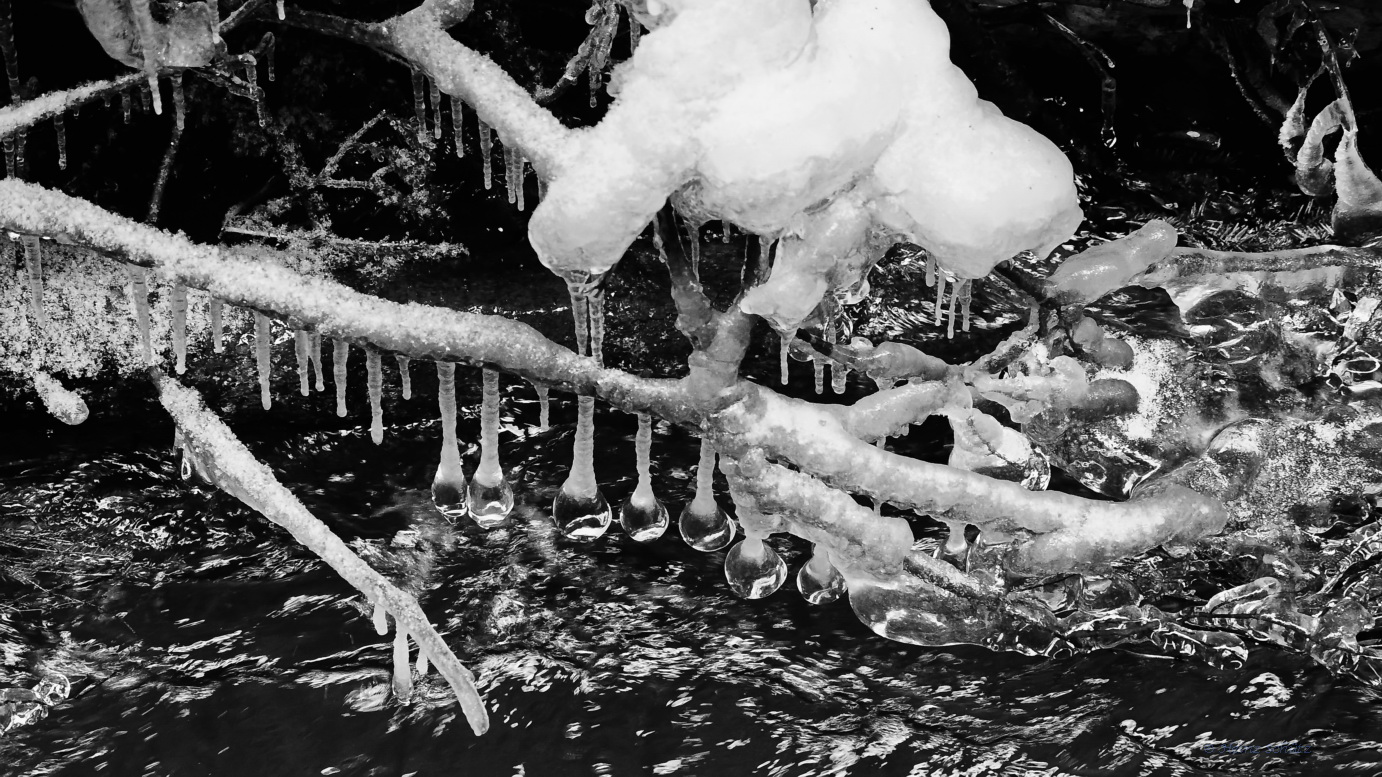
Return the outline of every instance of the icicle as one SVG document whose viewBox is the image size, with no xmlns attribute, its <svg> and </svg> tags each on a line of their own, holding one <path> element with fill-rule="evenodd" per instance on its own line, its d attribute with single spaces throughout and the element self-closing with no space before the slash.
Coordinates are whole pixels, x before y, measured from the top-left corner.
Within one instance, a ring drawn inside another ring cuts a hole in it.
<svg viewBox="0 0 1382 777">
<path fill-rule="evenodd" d="M 814 389 L 816 394 L 822 394 L 824 389 L 824 363 L 819 357 L 813 358 L 814 384 Z"/>
<path fill-rule="evenodd" d="M 6 135 L 2 138 L 5 160 L 7 177 L 14 178 L 16 174 L 15 141 L 12 135 Z"/>
<path fill-rule="evenodd" d="M 832 381 L 832 391 L 836 394 L 843 394 L 847 387 L 847 381 L 849 370 L 847 366 L 838 362 L 832 362 L 830 366 Z"/>
<path fill-rule="evenodd" d="M 420 644 L 416 662 L 416 666 L 419 676 L 426 677 L 430 669 L 429 661 L 426 655 L 422 650 Z"/>
<path fill-rule="evenodd" d="M 339 418 L 347 416 L 346 401 L 347 365 L 349 354 L 349 345 L 344 339 L 333 339 L 333 374 L 337 404 L 336 411 Z"/>
<path fill-rule="evenodd" d="M 382 443 L 384 434 L 382 416 L 382 369 L 380 352 L 375 348 L 367 346 L 366 351 L 367 385 L 371 410 L 371 423 L 370 432 L 372 441 L 377 445 Z"/>
<path fill-rule="evenodd" d="M 789 356 L 791 344 L 795 337 L 795 333 L 779 332 L 780 342 L 779 356 L 780 384 L 786 386 L 789 382 Z"/>
<path fill-rule="evenodd" d="M 25 235 L 21 238 L 23 246 L 30 293 L 30 309 L 36 330 L 41 331 L 46 327 L 46 316 L 43 299 L 44 293 L 44 285 L 41 242 L 39 236 Z"/>
<path fill-rule="evenodd" d="M 590 328 L 590 354 L 600 367 L 604 367 L 603 350 L 603 345 L 605 334 L 604 289 L 596 287 L 588 296 L 588 309 Z"/>
<path fill-rule="evenodd" d="M 412 395 L 412 390 L 410 370 L 410 358 L 402 354 L 397 354 L 396 359 L 398 366 L 400 376 L 402 397 L 405 400 L 410 400 Z"/>
<path fill-rule="evenodd" d="M 944 274 L 938 273 L 936 287 L 937 291 L 934 309 L 934 324 L 939 326 L 943 319 L 944 310 L 943 306 L 944 302 L 944 292 L 946 281 Z"/>
<path fill-rule="evenodd" d="M 265 54 L 266 74 L 269 82 L 276 82 L 276 48 L 274 44 L 274 40 L 271 38 Z"/>
<path fill-rule="evenodd" d="M 811 559 L 800 568 L 797 578 L 798 589 L 809 604 L 816 605 L 827 604 L 840 598 L 845 592 L 847 587 L 844 577 L 830 562 L 820 545 L 815 545 Z"/>
<path fill-rule="evenodd" d="M 1183 3 L 1186 10 L 1186 28 L 1187 30 L 1192 28 L 1192 23 L 1191 14 L 1195 0 L 1183 0 Z"/>
<path fill-rule="evenodd" d="M 513 147 L 508 143 L 504 143 L 502 148 L 505 176 L 505 182 L 507 201 L 511 204 L 516 203 L 517 199 L 516 191 L 517 185 L 517 180 L 514 170 Z"/>
<path fill-rule="evenodd" d="M 550 427 L 550 387 L 543 383 L 533 383 L 538 396 L 540 408 L 539 431 L 546 432 Z"/>
<path fill-rule="evenodd" d="M 131 279 L 131 292 L 134 314 L 140 337 L 144 363 L 150 365 L 155 364 L 153 354 L 150 329 L 150 312 L 148 298 L 149 291 L 147 281 L 145 268 L 131 264 L 127 269 Z"/>
<path fill-rule="evenodd" d="M 952 285 L 948 308 L 947 338 L 952 339 L 955 331 L 956 315 L 956 302 L 959 295 L 959 290 L 961 281 L 957 280 Z"/>
<path fill-rule="evenodd" d="M 593 432 L 594 396 L 579 396 L 578 401 L 578 420 L 573 449 L 573 463 L 569 475 L 554 499 L 551 516 L 560 532 L 569 539 L 585 542 L 596 539 L 604 534 L 612 520 L 611 510 L 598 486 L 593 467 Z"/>
<path fill-rule="evenodd" d="M 477 113 L 478 128 L 484 186 L 487 191 L 492 188 L 492 137 L 490 128 Z"/>
<path fill-rule="evenodd" d="M 972 297 L 972 279 L 966 279 L 962 284 L 959 291 L 960 301 L 962 316 L 962 331 L 969 332 L 971 328 L 970 306 Z"/>
<path fill-rule="evenodd" d="M 433 116 L 433 139 L 440 140 L 442 133 L 442 125 L 441 94 L 438 85 L 434 79 L 428 79 L 429 83 L 429 93 Z"/>
<path fill-rule="evenodd" d="M 185 128 L 185 98 L 182 73 L 178 72 L 173 74 L 170 78 L 174 102 L 175 136 L 181 134 Z"/>
<path fill-rule="evenodd" d="M 589 335 L 588 324 L 589 326 L 588 297 L 574 284 L 569 284 L 568 289 L 571 299 L 577 347 L 576 351 L 577 355 L 583 356 L 588 354 Z"/>
<path fill-rule="evenodd" d="M 256 337 L 256 356 L 262 407 L 266 410 L 271 409 L 270 380 L 271 376 L 270 339 L 271 334 L 269 320 L 261 311 L 255 310 L 253 314 L 255 323 Z"/>
<path fill-rule="evenodd" d="M 472 519 L 482 528 L 491 528 L 504 522 L 512 509 L 514 500 L 512 488 L 505 478 L 500 464 L 498 442 L 500 397 L 498 383 L 498 372 L 486 366 L 483 371 L 483 389 L 481 415 L 481 460 L 469 484 L 467 494 L 467 508 Z"/>
<path fill-rule="evenodd" d="M 278 20 L 281 21 L 285 20 L 285 0 L 277 0 L 276 4 L 277 16 Z"/>
<path fill-rule="evenodd" d="M 212 296 L 209 300 L 208 305 L 214 353 L 224 353 L 223 328 L 223 301 Z"/>
<path fill-rule="evenodd" d="M 396 631 L 393 647 L 393 689 L 396 696 L 402 699 L 408 698 L 412 692 L 412 682 L 411 667 L 409 659 L 409 635 L 399 627 Z"/>
<path fill-rule="evenodd" d="M 252 56 L 247 54 L 245 65 L 245 76 L 254 105 L 258 122 L 261 128 L 266 126 L 266 110 L 263 92 L 257 84 L 257 62 Z"/>
<path fill-rule="evenodd" d="M 294 329 L 294 340 L 296 364 L 299 378 L 299 390 L 301 396 L 309 396 L 310 392 L 310 347 L 311 337 L 305 329 Z"/>
<path fill-rule="evenodd" d="M 704 552 L 710 552 L 722 549 L 730 544 L 736 533 L 736 526 L 719 507 L 714 498 L 713 489 L 713 475 L 716 464 L 716 452 L 708 439 L 702 437 L 698 469 L 695 496 L 684 508 L 679 518 L 679 529 L 685 542 L 694 549 Z"/>
<path fill-rule="evenodd" d="M 442 423 L 443 439 L 439 465 L 431 487 L 433 502 L 443 516 L 453 522 L 467 514 L 467 483 L 459 453 L 456 431 L 455 364 L 450 362 L 437 362 L 438 384 L 438 400 Z"/>
<path fill-rule="evenodd" d="M 161 114 L 161 102 L 158 92 L 158 71 L 161 63 L 155 48 L 159 30 L 152 16 L 149 0 L 130 0 L 130 11 L 134 21 L 137 40 L 143 59 L 143 68 L 152 94 L 153 106 L 155 114 Z"/>
<path fill-rule="evenodd" d="M 515 171 L 517 179 L 516 190 L 516 203 L 517 209 L 522 213 L 525 209 L 525 184 L 527 161 L 522 153 L 521 149 L 516 149 L 514 153 L 515 159 Z"/>
<path fill-rule="evenodd" d="M 925 262 L 925 282 L 928 287 L 934 286 L 936 282 L 937 272 L 937 264 L 934 256 L 928 253 Z"/>
<path fill-rule="evenodd" d="M 463 118 L 464 114 L 463 103 L 459 97 L 452 95 L 450 99 L 453 133 L 456 156 L 459 158 L 464 158 Z"/>
<path fill-rule="evenodd" d="M 171 336 L 175 357 L 175 372 L 180 375 L 185 373 L 186 369 L 187 331 L 187 291 L 185 286 L 175 283 L 172 288 L 171 295 L 171 306 L 173 319 Z"/>
<path fill-rule="evenodd" d="M 322 337 L 319 331 L 314 330 L 310 334 L 310 354 L 315 376 L 315 387 L 316 391 L 320 392 L 325 390 L 324 374 L 324 369 L 322 361 Z"/>
<path fill-rule="evenodd" d="M 132 100 L 128 91 L 121 91 L 122 104 L 123 122 L 128 125 L 131 116 Z"/>
<path fill-rule="evenodd" d="M 638 430 L 635 440 L 638 482 L 634 491 L 623 504 L 620 513 L 620 522 L 626 533 L 634 540 L 640 542 L 649 542 L 662 536 L 670 522 L 667 509 L 656 497 L 652 489 L 650 473 L 650 457 L 652 422 L 649 413 L 638 413 Z"/>
<path fill-rule="evenodd" d="M 721 220 L 721 243 L 728 244 L 731 240 L 731 230 L 732 226 L 730 221 L 725 220 Z"/>
<path fill-rule="evenodd" d="M 34 370 L 31 374 L 37 392 L 48 413 L 56 419 L 67 425 L 79 425 L 89 417 L 89 409 L 80 395 L 64 386 L 56 379 L 41 370 Z"/>
<path fill-rule="evenodd" d="M 388 614 L 386 609 L 383 604 L 382 599 L 376 601 L 373 609 L 372 618 L 372 622 L 378 636 L 382 636 L 386 635 L 388 631 Z"/>
<path fill-rule="evenodd" d="M 59 112 L 53 119 L 59 157 L 58 161 L 60 170 L 67 170 L 67 149 L 65 127 L 63 114 Z"/>
<path fill-rule="evenodd" d="M 416 129 L 419 140 L 425 144 L 427 139 L 427 110 L 424 101 L 426 88 L 425 83 L 426 77 L 421 70 L 413 69 L 411 73 L 411 82 L 413 94 L 413 106 L 417 125 Z"/>
</svg>

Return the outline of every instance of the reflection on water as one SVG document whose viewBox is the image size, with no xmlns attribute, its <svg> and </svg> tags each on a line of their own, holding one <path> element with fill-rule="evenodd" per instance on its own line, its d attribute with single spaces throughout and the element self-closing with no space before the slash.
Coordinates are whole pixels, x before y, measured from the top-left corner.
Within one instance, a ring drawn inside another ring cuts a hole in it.
<svg viewBox="0 0 1382 777">
<path fill-rule="evenodd" d="M 1258 648 L 1236 672 L 1111 650 L 1064 660 L 1037 660 L 973 648 L 923 649 L 881 640 L 858 622 L 845 601 L 809 607 L 790 583 L 766 600 L 740 600 L 724 585 L 724 551 L 696 553 L 672 533 L 645 545 L 614 531 L 593 545 L 560 537 L 547 514 L 570 452 L 575 407 L 563 396 L 552 429 L 539 433 L 537 403 L 527 384 L 507 384 L 501 438 L 518 498 L 510 522 L 487 533 L 467 520 L 451 525 L 433 509 L 429 492 L 439 429 L 435 422 L 400 423 L 377 448 L 364 429 L 302 434 L 253 446 L 312 509 L 376 566 L 413 592 L 462 661 L 475 670 L 494 722 L 485 738 L 471 735 L 443 681 L 433 675 L 419 681 L 410 707 L 390 699 L 390 644 L 376 633 L 358 595 L 286 536 L 224 495 L 187 486 L 169 449 L 139 449 L 60 455 L 5 473 L 0 498 L 8 508 L 0 539 L 0 688 L 30 688 L 53 674 L 71 679 L 71 696 L 0 738 L 0 773 L 8 775 L 489 774 L 1184 774 L 1261 771 L 1317 773 L 1372 757 L 1379 710 L 1370 692 L 1297 659 Z M 605 489 L 621 498 L 634 489 L 634 417 L 602 410 L 597 415 L 596 470 Z M 654 488 L 673 506 L 691 499 L 698 440 L 660 424 L 653 433 Z M 1259 744 L 1296 740 L 1313 748 L 1310 754 L 1258 755 L 1206 752 L 1206 744 L 1239 740 Z M 794 569 L 810 557 L 807 545 L 777 536 L 770 543 Z M 462 418 L 460 439 L 473 440 L 477 422 Z"/>
</svg>

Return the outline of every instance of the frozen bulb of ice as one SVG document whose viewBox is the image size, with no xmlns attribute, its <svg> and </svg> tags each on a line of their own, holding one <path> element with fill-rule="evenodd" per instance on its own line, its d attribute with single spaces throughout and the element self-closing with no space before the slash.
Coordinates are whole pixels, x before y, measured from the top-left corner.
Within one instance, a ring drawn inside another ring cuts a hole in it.
<svg viewBox="0 0 1382 777">
<path fill-rule="evenodd" d="M 661 538 L 670 523 L 668 510 L 650 491 L 645 495 L 636 490 L 623 504 L 620 511 L 620 523 L 627 534 L 637 542 L 648 542 Z"/>
<path fill-rule="evenodd" d="M 844 577 L 822 553 L 816 551 L 808 562 L 802 565 L 797 575 L 796 581 L 798 589 L 808 603 L 814 605 L 828 604 L 835 601 L 845 594 L 847 585 Z"/>
<path fill-rule="evenodd" d="M 514 502 L 513 489 L 506 479 L 501 476 L 496 484 L 481 482 L 478 470 L 476 475 L 468 484 L 466 497 L 468 510 L 471 518 L 482 528 L 488 529 L 500 525 L 505 521 L 512 510 Z"/>
<path fill-rule="evenodd" d="M 733 539 L 737 530 L 734 523 L 725 512 L 712 502 L 711 506 L 699 505 L 694 499 L 683 510 L 679 518 L 679 528 L 683 538 L 693 549 L 704 552 L 712 552 L 725 548 Z"/>
<path fill-rule="evenodd" d="M 483 369 L 483 387 L 481 417 L 481 460 L 467 488 L 468 509 L 473 520 L 483 528 L 491 528 L 504 522 L 512 509 L 514 501 L 512 488 L 504 476 L 498 452 L 499 408 L 500 397 L 497 371 L 487 367 Z"/>
<path fill-rule="evenodd" d="M 777 553 L 759 537 L 747 537 L 728 551 L 725 560 L 725 576 L 732 590 L 741 597 L 749 599 L 764 598 L 776 592 L 787 579 L 787 566 Z"/>
<path fill-rule="evenodd" d="M 454 377 L 456 364 L 448 362 L 437 362 L 437 369 L 439 382 L 438 393 L 439 408 L 442 416 L 443 440 L 439 464 L 431 489 L 434 504 L 442 515 L 453 523 L 467 514 L 467 482 L 460 457 L 456 433 L 456 407 Z"/>
<path fill-rule="evenodd" d="M 605 533 L 612 521 L 611 508 L 603 495 L 598 489 L 592 494 L 580 494 L 570 492 L 563 488 L 559 490 L 553 502 L 552 517 L 559 531 L 567 538 L 582 542 L 588 542 L 599 538 Z"/>
</svg>

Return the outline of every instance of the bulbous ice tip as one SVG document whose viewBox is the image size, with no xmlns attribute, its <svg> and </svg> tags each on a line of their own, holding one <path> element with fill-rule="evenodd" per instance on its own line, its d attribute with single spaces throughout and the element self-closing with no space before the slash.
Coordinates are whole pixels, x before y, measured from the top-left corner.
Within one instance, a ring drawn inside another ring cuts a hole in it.
<svg viewBox="0 0 1382 777">
<path fill-rule="evenodd" d="M 480 483 L 478 478 L 473 478 L 468 484 L 466 496 L 466 507 L 472 520 L 482 528 L 487 529 L 496 527 L 504 523 L 512 510 L 514 502 L 513 490 L 507 480 L 501 477 L 497 484 Z"/>
<path fill-rule="evenodd" d="M 749 537 L 735 545 L 725 556 L 725 573 L 728 584 L 737 595 L 749 599 L 765 598 L 776 592 L 787 579 L 787 565 L 774 550 L 760 539 Z"/>
<path fill-rule="evenodd" d="M 846 579 L 829 561 L 819 556 L 814 557 L 800 568 L 796 578 L 797 588 L 805 600 L 811 605 L 822 605 L 832 603 L 845 594 L 847 587 Z"/>
<path fill-rule="evenodd" d="M 438 480 L 432 483 L 432 496 L 433 502 L 437 509 L 449 522 L 454 523 L 468 514 L 467 498 L 462 485 L 458 485 L 451 482 Z"/>
<path fill-rule="evenodd" d="M 736 535 L 737 527 L 724 511 L 716 507 L 712 510 L 698 510 L 694 501 L 687 504 L 679 518 L 679 529 L 684 540 L 693 549 L 703 552 L 713 552 L 727 547 Z"/>
<path fill-rule="evenodd" d="M 596 540 L 605 533 L 612 521 L 612 511 L 603 494 L 597 489 L 592 495 L 571 493 L 563 489 L 558 491 L 553 503 L 552 518 L 559 531 L 567 538 L 579 542 L 590 542 Z"/>
<path fill-rule="evenodd" d="M 661 501 L 654 498 L 649 502 L 636 499 L 631 495 L 622 505 L 620 511 L 620 523 L 626 533 L 636 542 L 650 542 L 660 538 L 664 534 L 670 523 L 669 513 Z"/>
</svg>

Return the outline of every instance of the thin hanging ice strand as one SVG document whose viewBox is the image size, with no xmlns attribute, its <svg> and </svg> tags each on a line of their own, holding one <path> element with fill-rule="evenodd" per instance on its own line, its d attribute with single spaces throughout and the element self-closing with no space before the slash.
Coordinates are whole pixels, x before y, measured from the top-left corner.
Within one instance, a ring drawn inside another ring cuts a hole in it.
<svg viewBox="0 0 1382 777">
<path fill-rule="evenodd" d="M 957 302 L 963 282 L 958 279 L 952 285 L 948 309 L 947 338 L 953 339 L 955 329 L 956 317 L 956 308 Z"/>
<path fill-rule="evenodd" d="M 830 366 L 831 371 L 832 385 L 832 391 L 836 394 L 843 394 L 846 389 L 846 383 L 848 375 L 848 367 L 839 361 L 833 361 Z M 829 330 L 829 334 L 828 341 L 833 344 L 837 342 L 837 332 L 836 327 L 832 325 Z"/>
<path fill-rule="evenodd" d="M 944 310 L 944 291 L 946 283 L 946 279 L 944 273 L 938 271 L 936 287 L 937 292 L 935 301 L 934 324 L 939 326 L 943 320 Z"/>
<path fill-rule="evenodd" d="M 620 510 L 620 522 L 626 533 L 634 540 L 640 542 L 649 542 L 662 536 L 670 522 L 667 509 L 656 497 L 652 489 L 650 473 L 650 454 L 652 431 L 651 415 L 639 412 L 637 433 L 635 440 L 638 480 L 636 488 L 626 500 Z"/>
<path fill-rule="evenodd" d="M 43 299 L 44 293 L 44 286 L 41 241 L 39 237 L 31 235 L 24 235 L 21 239 L 23 245 L 25 257 L 25 266 L 27 274 L 30 294 L 30 310 L 36 329 L 41 332 L 46 324 L 46 316 Z"/>
<path fill-rule="evenodd" d="M 374 605 L 372 615 L 372 623 L 377 635 L 382 636 L 388 634 L 388 614 L 381 598 L 377 599 Z"/>
<path fill-rule="evenodd" d="M 224 353 L 223 303 L 219 298 L 211 297 L 208 303 L 208 308 L 214 353 Z"/>
<path fill-rule="evenodd" d="M 492 146 L 493 140 L 490 127 L 477 113 L 479 140 L 481 156 L 483 180 L 485 189 L 490 191 L 493 182 L 492 167 Z"/>
<path fill-rule="evenodd" d="M 134 314 L 140 337 L 143 358 L 145 364 L 150 365 L 155 364 L 153 354 L 150 329 L 150 313 L 148 297 L 149 292 L 145 268 L 136 265 L 132 265 L 127 268 L 131 281 L 131 292 Z"/>
<path fill-rule="evenodd" d="M 514 169 L 514 148 L 507 142 L 503 142 L 502 153 L 504 165 L 506 194 L 508 203 L 513 204 L 517 203 L 517 191 L 518 185 L 517 176 Z"/>
<path fill-rule="evenodd" d="M 171 291 L 171 305 L 173 321 L 171 335 L 175 358 L 175 372 L 180 375 L 186 373 L 187 331 L 187 290 L 185 286 L 175 283 Z"/>
<path fill-rule="evenodd" d="M 396 628 L 395 637 L 393 644 L 393 690 L 397 697 L 404 700 L 411 695 L 413 688 L 411 669 L 411 663 L 409 659 L 409 636 L 402 628 Z"/>
<path fill-rule="evenodd" d="M 813 357 L 814 387 L 815 394 L 822 394 L 824 389 L 824 361 L 819 357 Z"/>
<path fill-rule="evenodd" d="M 58 152 L 58 162 L 60 170 L 67 170 L 67 161 L 68 159 L 64 115 L 60 113 L 53 117 L 54 128 L 56 136 Z"/>
<path fill-rule="evenodd" d="M 258 86 L 257 77 L 257 60 L 251 55 L 245 53 L 245 76 L 256 111 L 257 120 L 260 127 L 266 126 L 266 109 L 263 90 Z"/>
<path fill-rule="evenodd" d="M 310 334 L 310 355 L 314 371 L 315 383 L 315 390 L 320 392 L 325 390 L 324 369 L 322 362 L 322 337 L 319 331 L 313 330 Z"/>
<path fill-rule="evenodd" d="M 377 445 L 382 443 L 384 434 L 382 415 L 382 370 L 381 355 L 375 347 L 366 347 L 367 386 L 369 399 L 371 407 L 371 423 L 370 432 L 372 441 Z"/>
<path fill-rule="evenodd" d="M 255 310 L 254 315 L 256 338 L 256 359 L 262 406 L 266 410 L 271 409 L 270 377 L 271 379 L 270 340 L 271 335 L 269 320 L 262 312 Z"/>
<path fill-rule="evenodd" d="M 593 445 L 594 439 L 593 420 L 595 400 L 593 396 L 581 395 L 578 399 L 578 419 L 573 448 L 573 464 L 567 479 L 554 498 L 552 516 L 560 532 L 569 539 L 584 542 L 592 541 L 603 535 L 612 521 L 611 509 L 599 488 L 593 468 Z"/>
<path fill-rule="evenodd" d="M 451 362 L 437 362 L 438 386 L 438 400 L 443 432 L 442 448 L 438 468 L 431 487 L 431 491 L 434 504 L 444 517 L 453 522 L 467 514 L 466 494 L 467 484 L 459 452 L 456 430 L 455 364 Z"/>
<path fill-rule="evenodd" d="M 403 400 L 410 400 L 412 395 L 412 388 L 410 370 L 410 358 L 402 354 L 397 354 L 396 359 L 399 371 L 401 383 L 401 391 Z"/>
<path fill-rule="evenodd" d="M 159 58 L 154 50 L 158 36 L 158 28 L 152 16 L 149 0 L 129 0 L 130 12 L 134 19 L 137 41 L 142 54 L 144 70 L 150 90 L 155 114 L 161 114 L 161 101 L 158 82 Z"/>
<path fill-rule="evenodd" d="M 429 94 L 433 117 L 433 126 L 432 131 L 434 139 L 439 140 L 442 135 L 442 125 L 441 94 L 437 82 L 433 79 L 428 79 L 429 85 Z"/>
<path fill-rule="evenodd" d="M 724 511 L 719 508 L 713 493 L 713 476 L 716 464 L 716 452 L 708 438 L 702 438 L 697 476 L 695 497 L 684 507 L 679 519 L 679 529 L 685 542 L 697 551 L 712 552 L 728 546 L 735 536 L 736 528 Z"/>
<path fill-rule="evenodd" d="M 540 408 L 539 431 L 546 432 L 550 427 L 550 387 L 546 384 L 538 382 L 533 382 L 538 398 Z"/>
<path fill-rule="evenodd" d="M 590 328 L 590 354 L 595 360 L 598 366 L 604 367 L 603 350 L 603 345 L 605 337 L 605 328 L 604 291 L 602 287 L 595 287 L 588 295 L 588 309 Z"/>
<path fill-rule="evenodd" d="M 795 332 L 790 333 L 780 330 L 779 335 L 780 341 L 779 358 L 780 384 L 786 386 L 789 382 L 789 357 L 791 344 L 795 337 Z"/>
<path fill-rule="evenodd" d="M 526 174 L 527 161 L 521 150 L 516 148 L 514 152 L 514 164 L 516 180 L 516 207 L 521 213 L 526 209 L 524 186 Z"/>
<path fill-rule="evenodd" d="M 588 354 L 589 332 L 589 322 L 588 299 L 585 293 L 575 284 L 569 284 L 569 291 L 572 307 L 577 347 L 576 354 L 582 356 Z"/>
<path fill-rule="evenodd" d="M 130 93 L 127 91 L 122 91 L 121 95 L 123 122 L 124 124 L 128 124 L 130 120 L 132 109 L 132 99 Z"/>
<path fill-rule="evenodd" d="M 459 97 L 452 95 L 450 99 L 451 110 L 455 151 L 458 158 L 464 158 L 463 119 L 464 115 L 463 102 Z"/>
<path fill-rule="evenodd" d="M 970 312 L 973 279 L 965 279 L 959 289 L 960 304 L 962 316 L 962 331 L 969 332 L 971 328 L 971 319 Z"/>
<path fill-rule="evenodd" d="M 349 344 L 343 339 L 333 339 L 333 372 L 336 400 L 336 412 L 339 418 L 347 415 L 346 400 L 347 366 L 349 351 Z"/>
<path fill-rule="evenodd" d="M 416 130 L 418 138 L 425 145 L 427 141 L 427 111 L 425 103 L 426 77 L 421 70 L 413 69 L 411 73 L 411 82 L 413 93 L 413 106 L 417 125 Z"/>
<path fill-rule="evenodd" d="M 471 518 L 482 528 L 491 528 L 504 522 L 512 509 L 514 501 L 512 488 L 504 476 L 500 462 L 498 439 L 500 408 L 499 375 L 496 370 L 485 366 L 482 371 L 483 389 L 481 413 L 481 460 L 468 486 L 467 507 Z"/>
<path fill-rule="evenodd" d="M 311 336 L 305 329 L 294 329 L 294 346 L 297 370 L 299 378 L 299 391 L 301 396 L 309 396 L 311 388 L 310 383 L 310 359 Z"/>
<path fill-rule="evenodd" d="M 280 22 L 286 19 L 285 9 L 285 0 L 276 0 L 276 5 L 277 17 Z"/>
</svg>

